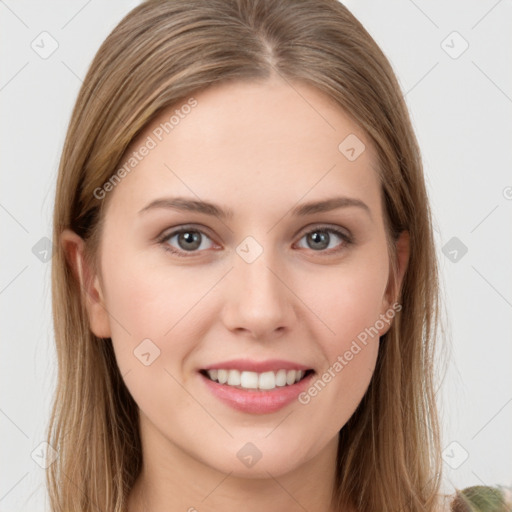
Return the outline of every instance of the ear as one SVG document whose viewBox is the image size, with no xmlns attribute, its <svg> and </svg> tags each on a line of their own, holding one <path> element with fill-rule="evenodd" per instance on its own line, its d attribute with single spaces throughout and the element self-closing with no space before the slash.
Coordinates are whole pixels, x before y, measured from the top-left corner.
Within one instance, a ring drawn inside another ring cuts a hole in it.
<svg viewBox="0 0 512 512">
<path fill-rule="evenodd" d="M 83 239 L 71 230 L 66 229 L 61 233 L 60 240 L 67 261 L 80 288 L 82 293 L 82 299 L 85 303 L 88 315 L 89 323 L 91 331 L 99 338 L 110 338 L 111 334 L 109 318 L 108 312 L 104 304 L 104 295 L 99 277 L 94 271 L 85 256 L 85 244 Z"/>
<path fill-rule="evenodd" d="M 394 263 L 396 275 L 393 277 L 393 262 L 390 260 L 390 273 L 387 288 L 383 300 L 381 314 L 385 315 L 391 309 L 398 299 L 399 293 L 402 287 L 403 279 L 408 265 L 410 252 L 410 239 L 409 232 L 404 230 L 400 234 L 395 244 L 396 259 Z M 380 336 L 384 335 L 389 329 L 391 323 L 390 321 L 380 333 Z"/>
</svg>

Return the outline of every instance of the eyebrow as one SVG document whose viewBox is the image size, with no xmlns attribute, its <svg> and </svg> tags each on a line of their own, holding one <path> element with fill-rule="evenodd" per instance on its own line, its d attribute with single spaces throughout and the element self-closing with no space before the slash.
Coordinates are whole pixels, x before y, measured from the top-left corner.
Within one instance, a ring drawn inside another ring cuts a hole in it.
<svg viewBox="0 0 512 512">
<path fill-rule="evenodd" d="M 204 201 L 191 199 L 184 197 L 170 197 L 157 199 L 153 201 L 139 211 L 139 214 L 152 210 L 161 208 L 200 213 L 225 219 L 231 219 L 235 216 L 233 210 L 225 209 L 215 204 Z M 329 211 L 340 208 L 355 207 L 361 208 L 371 217 L 371 212 L 367 204 L 359 199 L 347 197 L 332 197 L 324 200 L 306 203 L 300 205 L 292 209 L 291 215 L 300 217 Z"/>
</svg>

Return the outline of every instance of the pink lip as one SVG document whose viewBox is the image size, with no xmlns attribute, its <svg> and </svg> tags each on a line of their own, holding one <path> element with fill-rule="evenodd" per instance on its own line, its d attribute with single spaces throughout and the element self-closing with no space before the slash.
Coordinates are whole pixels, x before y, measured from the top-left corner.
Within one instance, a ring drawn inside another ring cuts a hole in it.
<svg viewBox="0 0 512 512">
<path fill-rule="evenodd" d="M 256 361 L 245 359 L 235 359 L 237 360 L 232 360 L 216 363 L 203 368 L 204 370 L 217 369 L 226 369 L 228 370 L 235 369 L 243 371 L 251 371 L 259 373 L 270 371 L 277 371 L 281 369 L 290 370 L 296 369 L 305 371 L 312 368 L 294 362 L 276 359 L 261 361 Z"/>
<path fill-rule="evenodd" d="M 294 401 L 310 384 L 312 378 L 315 374 L 311 373 L 300 381 L 290 386 L 278 387 L 268 391 L 254 390 L 246 390 L 240 389 L 213 381 L 199 372 L 200 377 L 211 393 L 224 403 L 235 409 L 246 413 L 259 414 L 266 414 L 275 412 Z"/>
</svg>

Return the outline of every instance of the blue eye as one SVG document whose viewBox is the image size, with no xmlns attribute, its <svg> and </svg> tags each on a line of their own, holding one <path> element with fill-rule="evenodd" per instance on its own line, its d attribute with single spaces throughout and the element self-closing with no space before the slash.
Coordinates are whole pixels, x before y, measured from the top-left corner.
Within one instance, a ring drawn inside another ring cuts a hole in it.
<svg viewBox="0 0 512 512">
<path fill-rule="evenodd" d="M 157 240 L 164 249 L 179 257 L 189 257 L 207 248 L 203 243 L 206 239 L 211 241 L 210 237 L 200 230 L 195 228 L 183 228 L 164 235 Z M 326 255 L 339 252 L 349 245 L 353 243 L 351 236 L 340 230 L 330 227 L 322 226 L 309 231 L 302 236 L 300 240 L 306 239 L 309 248 L 315 252 L 327 253 Z M 332 239 L 332 234 L 343 242 L 336 245 L 334 249 L 331 245 Z M 171 241 L 176 238 L 177 247 L 170 244 Z"/>
</svg>

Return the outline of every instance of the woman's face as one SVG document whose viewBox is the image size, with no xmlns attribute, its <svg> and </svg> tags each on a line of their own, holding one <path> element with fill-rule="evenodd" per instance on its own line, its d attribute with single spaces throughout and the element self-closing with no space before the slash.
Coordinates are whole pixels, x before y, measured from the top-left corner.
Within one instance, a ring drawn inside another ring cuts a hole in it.
<svg viewBox="0 0 512 512">
<path fill-rule="evenodd" d="M 98 197 L 110 194 L 101 241 L 100 263 L 101 279 L 94 282 L 99 299 L 88 306 L 92 329 L 99 337 L 111 337 L 123 379 L 140 409 L 142 438 L 145 448 L 162 457 L 174 453 L 223 472 L 242 476 L 281 475 L 327 452 L 335 453 L 337 434 L 357 408 L 372 378 L 379 347 L 379 335 L 386 333 L 395 311 L 388 289 L 389 263 L 375 153 L 366 136 L 330 99 L 308 85 L 274 80 L 260 83 L 232 83 L 210 88 L 166 111 L 130 146 L 123 163 L 134 157 L 116 183 L 97 192 Z M 308 206 L 331 199 L 333 208 Z M 204 370 L 214 369 L 210 376 L 233 383 L 212 382 Z M 302 381 L 284 386 L 285 378 L 290 382 L 305 375 Z"/>
</svg>

